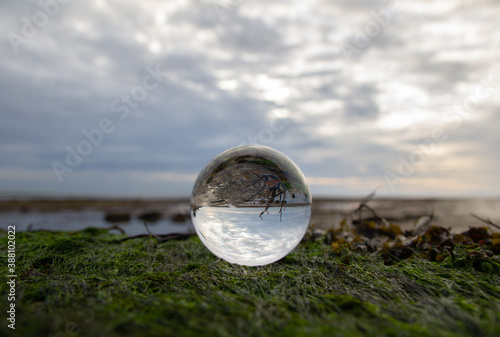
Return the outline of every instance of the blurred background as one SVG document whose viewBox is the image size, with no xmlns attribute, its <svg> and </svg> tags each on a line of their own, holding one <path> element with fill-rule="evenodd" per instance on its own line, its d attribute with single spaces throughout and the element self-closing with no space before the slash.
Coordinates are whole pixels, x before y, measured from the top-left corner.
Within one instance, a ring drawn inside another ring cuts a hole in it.
<svg viewBox="0 0 500 337">
<path fill-rule="evenodd" d="M 132 1 L 124 0 L 45 0 L 37 1 L 2 1 L 0 53 L 0 192 L 3 199 L 33 197 L 120 197 L 157 198 L 188 197 L 197 174 L 212 157 L 231 147 L 250 143 L 272 146 L 292 158 L 308 178 L 313 197 L 359 198 L 376 189 L 379 197 L 425 197 L 482 198 L 499 196 L 500 90 L 500 3 L 495 0 L 393 1 L 361 0 L 317 1 L 208 0 Z"/>
</svg>

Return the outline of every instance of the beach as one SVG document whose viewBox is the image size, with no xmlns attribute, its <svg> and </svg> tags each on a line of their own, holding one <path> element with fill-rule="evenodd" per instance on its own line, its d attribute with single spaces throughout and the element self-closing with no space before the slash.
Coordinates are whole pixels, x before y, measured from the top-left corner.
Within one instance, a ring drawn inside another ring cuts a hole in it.
<svg viewBox="0 0 500 337">
<path fill-rule="evenodd" d="M 156 234 L 185 233 L 195 232 L 189 216 L 190 207 L 188 198 L 166 199 L 98 199 L 72 198 L 62 199 L 38 198 L 36 199 L 13 199 L 0 201 L 0 227 L 5 228 L 9 225 L 16 225 L 18 231 L 35 230 L 74 231 L 90 227 L 103 228 L 120 227 L 128 235 L 147 234 L 144 222 L 138 218 L 142 213 L 155 212 L 162 214 L 161 220 L 148 223 L 150 231 Z M 494 223 L 500 223 L 500 198 L 466 199 L 375 199 L 367 203 L 379 216 L 385 218 L 388 222 L 397 224 L 403 229 L 411 229 L 419 217 L 433 215 L 433 223 L 458 233 L 466 230 L 471 226 L 481 226 L 486 225 L 470 215 L 472 213 L 484 218 L 489 218 Z M 351 223 L 356 220 L 373 218 L 373 214 L 367 210 L 354 213 L 363 199 L 333 198 L 313 198 L 311 224 L 315 229 L 326 230 L 338 227 L 344 218 Z M 106 214 L 125 214 L 130 214 L 130 220 L 122 223 L 110 223 L 105 220 Z M 175 222 L 171 220 L 176 214 L 184 217 L 185 221 Z M 284 213 L 286 220 L 286 205 Z"/>
</svg>

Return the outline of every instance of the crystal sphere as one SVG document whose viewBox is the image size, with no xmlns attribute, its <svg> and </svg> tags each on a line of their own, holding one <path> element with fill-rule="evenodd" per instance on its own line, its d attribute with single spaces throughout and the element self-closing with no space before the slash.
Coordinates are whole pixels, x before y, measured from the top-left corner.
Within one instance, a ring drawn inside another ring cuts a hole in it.
<svg viewBox="0 0 500 337">
<path fill-rule="evenodd" d="M 304 235 L 309 224 L 311 212 L 311 195 L 304 175 L 292 160 L 277 150 L 264 146 L 239 146 L 221 153 L 208 163 L 200 173 L 194 185 L 191 200 L 191 217 L 198 235 L 207 248 L 215 255 L 231 263 L 252 266 L 265 265 L 279 260 L 295 248 Z"/>
</svg>

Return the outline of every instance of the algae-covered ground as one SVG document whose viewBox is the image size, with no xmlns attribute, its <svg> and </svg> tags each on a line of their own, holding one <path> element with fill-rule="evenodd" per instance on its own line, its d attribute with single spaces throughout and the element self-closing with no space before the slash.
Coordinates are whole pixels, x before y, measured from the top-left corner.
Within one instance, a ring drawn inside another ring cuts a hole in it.
<svg viewBox="0 0 500 337">
<path fill-rule="evenodd" d="M 16 234 L 17 273 L 16 330 L 8 329 L 6 319 L 8 284 L 2 281 L 0 288 L 3 315 L 0 335 L 9 336 L 300 336 L 500 336 L 500 268 L 497 257 L 485 252 L 482 244 L 458 245 L 433 262 L 419 254 L 387 260 L 388 249 L 383 255 L 351 250 L 347 244 L 325 244 L 326 234 L 304 241 L 288 256 L 273 264 L 260 267 L 246 267 L 229 264 L 212 255 L 195 236 L 184 240 L 159 243 L 156 239 L 145 237 L 122 241 L 123 235 L 109 234 L 106 230 L 88 229 L 77 233 L 27 232 Z M 7 256 L 7 233 L 1 232 L 0 250 Z M 6 262 L 0 269 L 1 275 L 9 275 Z"/>
</svg>

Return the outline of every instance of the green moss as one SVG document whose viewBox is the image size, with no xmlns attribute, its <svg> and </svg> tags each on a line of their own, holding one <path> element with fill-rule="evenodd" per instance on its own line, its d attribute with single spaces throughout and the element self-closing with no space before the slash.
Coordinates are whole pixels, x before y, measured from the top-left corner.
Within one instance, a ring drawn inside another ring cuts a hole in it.
<svg viewBox="0 0 500 337">
<path fill-rule="evenodd" d="M 183 241 L 171 241 L 160 244 L 148 237 L 120 242 L 120 236 L 87 229 L 77 233 L 50 233 L 46 232 L 16 233 L 18 288 L 16 332 L 19 336 L 69 336 L 76 330 L 79 336 L 282 336 L 493 336 L 500 336 L 500 279 L 495 260 L 482 255 L 479 247 L 459 247 L 441 263 L 432 262 L 416 257 L 386 265 L 383 258 L 344 250 L 338 255 L 320 241 L 301 243 L 290 255 L 271 265 L 259 267 L 247 267 L 229 264 L 212 255 L 196 237 Z M 5 307 L 8 288 L 3 281 L 0 285 L 0 301 Z M 6 236 L 2 233 L 0 250 L 6 250 Z M 1 334 L 10 335 L 12 331 L 2 324 Z M 7 276 L 5 265 L 1 265 L 0 272 Z"/>
</svg>

